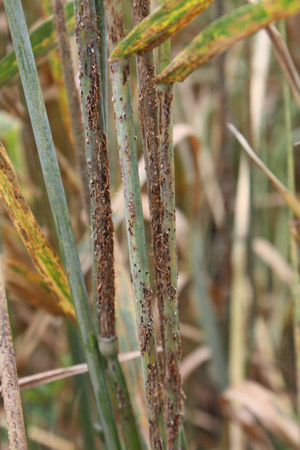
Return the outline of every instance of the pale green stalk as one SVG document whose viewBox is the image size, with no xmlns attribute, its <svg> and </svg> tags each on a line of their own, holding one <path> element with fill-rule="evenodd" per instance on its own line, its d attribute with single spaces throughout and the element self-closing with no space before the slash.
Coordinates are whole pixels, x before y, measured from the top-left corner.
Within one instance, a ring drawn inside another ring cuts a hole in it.
<svg viewBox="0 0 300 450">
<path fill-rule="evenodd" d="M 162 283 L 160 299 L 162 303 L 159 308 L 161 325 L 163 332 L 164 359 L 165 415 L 167 434 L 167 449 L 180 449 L 180 430 L 183 412 L 182 395 L 182 385 L 180 371 L 181 343 L 179 325 L 177 282 L 178 271 L 177 262 L 176 228 L 175 183 L 174 152 L 173 141 L 173 114 L 172 110 L 173 92 L 173 84 L 166 83 L 158 86 L 158 109 L 159 155 L 161 202 L 161 242 L 160 246 L 161 258 L 160 266 Z M 170 39 L 159 46 L 158 53 L 158 71 L 160 72 L 170 63 Z"/>
<path fill-rule="evenodd" d="M 75 82 L 71 49 L 66 23 L 66 19 L 62 0 L 52 0 L 53 8 L 54 23 L 56 31 L 58 47 L 66 92 L 69 114 L 71 121 L 71 125 L 73 134 L 77 168 L 81 176 L 83 204 L 88 214 L 90 200 L 87 177 L 87 166 L 85 156 L 85 141 L 83 121 L 78 91 Z"/>
<path fill-rule="evenodd" d="M 240 160 L 235 207 L 235 216 L 233 241 L 231 257 L 232 277 L 230 300 L 230 322 L 229 345 L 229 374 L 231 386 L 242 382 L 245 377 L 246 353 L 246 336 L 247 314 L 250 298 L 250 281 L 247 276 L 248 259 L 247 255 L 248 251 L 248 241 L 250 214 L 250 171 L 249 162 L 246 155 L 242 154 Z M 245 449 L 245 444 L 241 427 L 235 424 L 230 424 L 230 445 L 234 448 Z"/>
<path fill-rule="evenodd" d="M 57 231 L 64 263 L 68 277 L 71 291 L 74 302 L 81 336 L 98 409 L 102 424 L 106 442 L 110 449 L 120 449 L 120 446 L 107 386 L 103 361 L 98 350 L 97 342 L 90 310 L 88 297 L 81 268 L 69 214 L 67 203 L 61 178 L 51 132 L 32 50 L 29 38 L 22 6 L 20 0 L 3 0 L 18 61 L 19 69 L 34 133 L 50 203 Z"/>
<path fill-rule="evenodd" d="M 110 179 L 107 140 L 105 129 L 105 111 L 101 80 L 102 72 L 105 68 L 100 63 L 101 58 L 97 25 L 97 18 L 94 0 L 83 1 L 75 0 L 76 36 L 79 56 L 81 89 L 82 93 L 82 106 L 87 139 L 86 140 L 86 149 L 91 200 L 91 214 L 93 247 L 95 288 L 97 315 L 99 327 L 99 347 L 102 354 L 106 359 L 115 407 L 117 411 L 124 444 L 128 448 L 137 449 L 141 448 L 137 427 L 125 379 L 118 358 L 118 343 L 115 326 L 115 287 L 113 227 L 110 194 Z"/>
<path fill-rule="evenodd" d="M 135 302 L 137 323 L 141 354 L 148 416 L 151 448 L 164 449 L 164 430 L 163 413 L 159 375 L 159 370 L 154 331 L 152 304 L 152 293 L 150 285 L 148 261 L 143 219 L 136 147 L 134 132 L 130 85 L 128 59 L 118 62 L 112 63 L 110 67 L 114 108 L 119 149 L 119 155 L 122 174 L 129 254 L 131 273 Z M 124 36 L 122 8 L 120 0 L 106 0 L 106 7 L 107 27 L 108 29 L 110 51 Z"/>
</svg>

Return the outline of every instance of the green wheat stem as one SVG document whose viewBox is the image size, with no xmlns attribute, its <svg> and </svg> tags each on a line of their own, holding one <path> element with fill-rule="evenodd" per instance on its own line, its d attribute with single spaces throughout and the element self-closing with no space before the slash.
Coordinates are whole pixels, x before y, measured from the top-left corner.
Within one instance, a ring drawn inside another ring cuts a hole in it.
<svg viewBox="0 0 300 450">
<path fill-rule="evenodd" d="M 133 116 L 132 110 L 128 59 L 110 65 L 110 69 L 115 117 L 119 149 L 119 154 L 122 176 L 130 265 L 135 302 L 136 315 L 141 354 L 149 427 L 150 444 L 152 448 L 163 449 L 164 431 L 164 426 L 158 363 L 154 330 L 152 306 L 152 291 L 150 285 L 149 270 L 140 191 L 136 145 L 134 133 Z M 110 50 L 124 37 L 123 20 L 121 2 L 118 0 L 106 1 L 106 13 L 109 38 L 109 46 Z"/>
<path fill-rule="evenodd" d="M 158 107 L 160 170 L 161 206 L 162 215 L 161 230 L 161 260 L 162 286 L 160 314 L 161 326 L 163 330 L 163 337 L 165 376 L 164 382 L 165 392 L 165 416 L 167 432 L 167 448 L 174 449 L 180 448 L 180 432 L 183 411 L 182 392 L 182 385 L 180 371 L 181 344 L 179 324 L 177 278 L 178 271 L 177 266 L 176 221 L 174 152 L 173 139 L 173 114 L 172 110 L 173 92 L 173 85 L 167 83 L 158 85 Z M 158 68 L 159 72 L 170 63 L 170 39 L 158 47 Z"/>
<path fill-rule="evenodd" d="M 127 448 L 140 449 L 138 431 L 127 387 L 118 358 L 118 341 L 116 336 L 115 319 L 115 287 L 113 227 L 110 194 L 110 179 L 107 140 L 105 129 L 106 123 L 104 103 L 102 92 L 101 75 L 104 68 L 100 63 L 101 55 L 99 51 L 99 33 L 97 28 L 98 24 L 94 0 L 89 0 L 84 2 L 75 0 L 76 38 L 78 46 L 83 113 L 86 132 L 86 149 L 91 200 L 91 218 L 93 233 L 93 270 L 95 279 L 97 316 L 99 327 L 99 348 L 101 353 L 107 361 L 109 377 L 113 381 L 111 390 L 118 416 L 123 440 Z"/>
<path fill-rule="evenodd" d="M 160 172 L 159 149 L 158 126 L 158 112 L 157 89 L 154 80 L 154 69 L 153 53 L 149 52 L 141 56 L 136 56 L 139 94 L 139 116 L 142 135 L 143 149 L 147 179 L 147 186 L 151 221 L 150 221 L 155 273 L 157 301 L 161 318 L 163 313 L 162 308 L 163 283 L 161 271 L 161 226 L 162 214 L 160 192 Z M 132 0 L 133 22 L 135 26 L 148 15 L 149 8 L 149 0 L 143 0 L 136 1 Z M 164 331 L 163 322 L 161 319 L 161 338 L 164 343 Z M 162 362 L 161 367 L 161 375 L 163 378 L 164 369 Z"/>
<path fill-rule="evenodd" d="M 87 178 L 87 167 L 85 157 L 85 146 L 84 129 L 79 95 L 75 83 L 71 50 L 68 32 L 66 24 L 66 18 L 62 0 L 52 0 L 54 21 L 57 37 L 58 47 L 66 92 L 67 100 L 73 135 L 77 167 L 81 177 L 83 204 L 85 207 L 86 211 L 88 211 L 90 200 Z"/>
<path fill-rule="evenodd" d="M 78 419 L 81 429 L 85 448 L 89 450 L 97 450 L 95 439 L 94 426 L 91 404 L 91 397 L 89 394 L 89 380 L 87 374 L 83 374 L 78 376 L 74 377 L 74 385 L 76 394 L 79 398 Z M 80 337 L 78 331 L 74 325 L 70 323 L 67 323 L 67 334 L 70 352 L 72 356 L 72 360 L 73 364 L 78 364 L 84 361 Z"/>
<path fill-rule="evenodd" d="M 19 69 L 38 150 L 49 199 L 56 227 L 64 264 L 68 277 L 71 291 L 74 301 L 82 341 L 97 404 L 103 427 L 105 438 L 110 449 L 120 449 L 118 437 L 107 386 L 103 361 L 98 350 L 97 341 L 90 312 L 89 303 L 72 228 L 65 194 L 59 169 L 51 132 L 29 37 L 22 6 L 20 0 L 4 0 L 4 4 L 18 61 Z"/>
</svg>

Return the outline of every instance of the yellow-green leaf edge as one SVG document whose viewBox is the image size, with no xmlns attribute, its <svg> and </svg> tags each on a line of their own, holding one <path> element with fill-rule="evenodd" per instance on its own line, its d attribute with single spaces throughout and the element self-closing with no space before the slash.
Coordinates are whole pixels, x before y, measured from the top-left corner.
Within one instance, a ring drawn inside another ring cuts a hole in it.
<svg viewBox="0 0 300 450">
<path fill-rule="evenodd" d="M 177 55 L 174 59 L 162 72 L 155 80 L 159 83 L 173 83 L 177 81 L 182 81 L 191 73 L 217 55 L 226 50 L 229 46 L 242 39 L 247 38 L 268 25 L 273 22 L 283 19 L 300 12 L 300 1 L 296 0 L 265 0 L 254 4 L 249 4 L 242 6 L 227 14 L 215 21 L 205 29 L 181 52 Z"/>
<path fill-rule="evenodd" d="M 9 216 L 20 236 L 30 256 L 37 271 L 53 294 L 53 301 L 55 301 L 62 314 L 68 317 L 74 322 L 76 322 L 76 317 L 69 286 L 67 277 L 64 268 L 52 247 L 43 234 L 29 206 L 21 192 L 17 177 L 5 148 L 0 141 L 0 198 L 3 202 Z"/>
<path fill-rule="evenodd" d="M 169 0 L 157 8 L 147 17 L 141 22 L 119 43 L 110 56 L 110 61 L 116 60 L 134 53 L 143 54 L 149 51 L 179 31 L 198 14 L 209 6 L 213 0 Z"/>
</svg>

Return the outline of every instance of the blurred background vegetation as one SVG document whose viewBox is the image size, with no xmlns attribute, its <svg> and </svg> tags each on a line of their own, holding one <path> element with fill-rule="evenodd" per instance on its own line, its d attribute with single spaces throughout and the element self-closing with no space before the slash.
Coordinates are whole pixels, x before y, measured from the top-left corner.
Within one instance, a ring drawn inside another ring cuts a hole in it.
<svg viewBox="0 0 300 450">
<path fill-rule="evenodd" d="M 285 185 L 289 186 L 287 155 L 288 142 L 293 142 L 296 190 L 299 191 L 300 140 L 299 107 L 293 97 L 285 93 L 286 82 L 266 31 L 234 45 L 224 54 L 215 58 L 174 87 L 174 131 L 176 182 L 179 307 L 183 353 L 181 365 L 185 398 L 185 429 L 191 449 L 299 448 L 296 363 L 293 325 L 295 292 L 290 251 L 291 216 L 288 207 L 261 171 L 250 163 L 226 125 L 229 121 L 241 132 L 268 167 Z M 81 361 L 81 355 L 71 355 L 67 338 L 68 328 L 64 319 L 51 315 L 40 308 L 46 294 L 30 277 L 35 268 L 1 204 L 1 243 L 6 265 L 5 276 L 19 377 L 74 364 L 75 360 Z M 22 190 L 46 236 L 60 255 L 20 79 L 16 76 L 0 89 L 0 139 L 6 147 L 18 176 Z M 80 425 L 83 393 L 74 387 L 77 379 L 86 374 L 27 389 L 21 392 L 30 449 L 66 450 L 88 448 Z M 82 265 L 88 288 L 92 290 L 89 250 L 90 233 L 80 199 L 79 176 L 76 172 L 74 148 L 56 49 L 38 60 L 38 70 L 55 143 Z M 109 116 L 109 149 L 112 203 L 116 233 L 117 300 L 131 321 L 133 304 L 128 267 L 128 254 L 116 136 L 110 103 Z M 172 52 L 174 56 L 213 20 L 242 3 L 235 0 L 217 0 L 172 39 Z M 131 58 L 133 102 L 137 143 L 140 159 L 142 193 L 150 266 L 153 266 L 147 197 L 143 171 L 141 135 L 138 117 L 138 91 L 134 58 Z M 286 31 L 287 44 L 296 68 L 300 71 L 300 18 L 298 14 L 279 26 Z M 48 1 L 22 0 L 30 32 L 43 21 L 50 11 Z M 135 360 L 124 363 L 129 386 L 143 410 L 142 384 L 137 385 L 139 362 Z M 138 350 L 134 329 L 118 323 L 121 353 Z M 0 58 L 4 56 L 12 46 L 3 6 L 0 0 Z M 1 448 L 6 449 L 5 419 L 1 408 L 0 423 Z M 123 0 L 127 31 L 132 28 L 129 0 Z M 76 46 L 72 37 L 73 58 L 78 73 Z M 145 426 L 143 416 L 139 425 Z"/>
</svg>

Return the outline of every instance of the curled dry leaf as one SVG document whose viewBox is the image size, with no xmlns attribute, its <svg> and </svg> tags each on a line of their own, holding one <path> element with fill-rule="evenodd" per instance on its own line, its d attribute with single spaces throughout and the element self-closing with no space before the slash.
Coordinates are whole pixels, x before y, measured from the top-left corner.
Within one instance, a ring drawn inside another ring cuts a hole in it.
<svg viewBox="0 0 300 450">
<path fill-rule="evenodd" d="M 277 275 L 287 286 L 291 286 L 293 275 L 292 267 L 290 265 L 272 244 L 265 239 L 257 237 L 252 241 L 252 247 L 256 255 L 270 267 Z"/>
<path fill-rule="evenodd" d="M 289 448 L 299 449 L 300 443 L 300 437 L 298 425 L 288 413 L 285 408 L 283 402 L 271 391 L 255 382 L 249 381 L 235 385 L 226 390 L 222 396 L 221 401 L 221 405 L 226 414 L 233 420 L 241 425 L 258 440 L 264 436 L 258 424 L 262 425 L 267 431 L 273 434 L 284 442 L 289 445 Z M 265 446 L 267 441 L 263 441 Z M 266 446 L 263 448 L 271 448 Z"/>
<path fill-rule="evenodd" d="M 207 347 L 201 346 L 197 348 L 183 359 L 181 363 L 181 371 L 182 381 L 184 382 L 192 373 L 196 368 L 208 361 L 211 357 L 211 352 L 209 348 Z"/>
<path fill-rule="evenodd" d="M 4 273 L 7 289 L 10 295 L 10 299 L 19 300 L 21 299 L 32 306 L 40 309 L 44 309 L 52 315 L 61 315 L 61 310 L 57 303 L 53 301 L 53 297 L 49 289 L 41 277 L 37 274 L 30 270 L 24 265 L 20 263 L 13 258 L 4 258 Z"/>
</svg>

